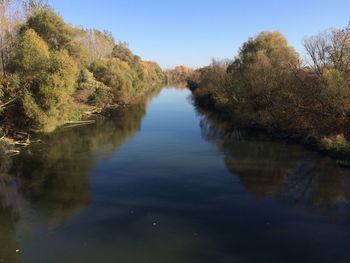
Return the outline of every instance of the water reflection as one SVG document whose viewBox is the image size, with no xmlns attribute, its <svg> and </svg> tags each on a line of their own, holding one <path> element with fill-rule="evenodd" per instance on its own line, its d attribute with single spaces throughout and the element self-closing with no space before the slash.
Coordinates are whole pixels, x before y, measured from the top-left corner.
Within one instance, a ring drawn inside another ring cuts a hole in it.
<svg viewBox="0 0 350 263">
<path fill-rule="evenodd" d="M 239 178 L 240 182 L 248 192 L 258 199 L 270 199 L 281 200 L 312 209 L 316 208 L 320 211 L 338 210 L 338 212 L 346 213 L 350 215 L 350 174 L 349 170 L 337 166 L 335 162 L 329 158 L 307 151 L 301 146 L 290 143 L 273 141 L 266 136 L 254 134 L 235 129 L 230 123 L 226 123 L 221 120 L 214 114 L 197 109 L 201 117 L 200 123 L 202 134 L 205 139 L 214 143 L 224 154 L 224 160 L 226 166 L 230 172 Z"/>
<path fill-rule="evenodd" d="M 49 136 L 41 137 L 44 143 L 34 145 L 11 162 L 2 161 L 0 167 L 0 262 L 51 262 L 170 262 L 192 263 L 197 262 L 349 262 L 349 239 L 350 228 L 348 223 L 349 177 L 348 171 L 337 167 L 332 160 L 307 151 L 296 145 L 272 141 L 242 132 L 206 113 L 197 116 L 188 100 L 189 92 L 185 90 L 163 89 L 161 95 L 152 102 L 146 113 L 147 101 L 132 108 L 123 109 L 106 119 L 100 119 L 93 125 L 62 129 Z M 201 129 L 197 126 L 201 118 Z"/>
<path fill-rule="evenodd" d="M 31 209 L 47 222 L 48 226 L 58 225 L 76 215 L 89 204 L 90 196 L 90 191 L 89 175 L 95 164 L 96 155 L 106 159 L 120 147 L 140 129 L 141 121 L 145 115 L 148 99 L 132 107 L 127 107 L 114 112 L 107 118 L 98 118 L 95 124 L 71 128 L 61 128 L 52 134 L 40 136 L 42 143 L 35 144 L 23 152 L 13 160 L 15 165 L 11 165 L 12 161 L 8 159 L 2 160 L 0 168 L 0 200 L 4 211 L 0 212 L 1 218 L 12 218 L 8 221 L 13 223 L 14 213 L 20 217 L 23 212 Z M 27 201 L 29 208 L 23 207 Z M 0 231 L 2 238 L 5 231 Z M 10 227 L 4 227 L 9 231 Z"/>
</svg>

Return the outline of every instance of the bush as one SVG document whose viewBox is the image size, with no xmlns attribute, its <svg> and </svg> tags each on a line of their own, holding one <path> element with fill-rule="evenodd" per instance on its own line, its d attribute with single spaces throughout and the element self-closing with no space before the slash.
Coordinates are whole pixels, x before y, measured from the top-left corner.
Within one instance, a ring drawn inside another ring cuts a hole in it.
<svg viewBox="0 0 350 263">
<path fill-rule="evenodd" d="M 40 36 L 48 45 L 52 50 L 59 50 L 67 48 L 68 44 L 71 42 L 74 35 L 74 31 L 72 27 L 65 23 L 64 20 L 51 9 L 49 8 L 43 8 L 33 13 L 28 19 L 26 25 L 24 29 L 28 28 L 32 29 L 37 32 Z"/>
<path fill-rule="evenodd" d="M 58 125 L 64 123 L 67 118 L 69 105 L 72 103 L 72 95 L 74 91 L 75 84 L 77 77 L 77 66 L 73 60 L 65 50 L 52 53 L 48 61 L 48 67 L 43 79 L 39 82 L 37 87 L 30 87 L 25 93 L 23 100 L 23 105 L 25 114 L 31 122 L 31 126 L 37 129 L 48 131 L 52 130 Z"/>
<path fill-rule="evenodd" d="M 338 151 L 336 152 L 349 151 L 350 149 L 350 144 L 346 139 L 343 134 L 339 134 L 333 136 L 323 137 L 321 140 L 321 147 L 326 150 L 329 151 Z"/>
<path fill-rule="evenodd" d="M 50 54 L 48 46 L 45 42 L 33 29 L 30 29 L 24 32 L 23 32 L 20 38 L 19 43 L 15 51 L 11 60 L 10 67 L 11 71 L 18 74 L 21 78 L 22 85 L 23 84 L 29 85 L 36 84 L 32 82 L 40 82 L 40 79 L 44 77 L 48 64 Z"/>
<path fill-rule="evenodd" d="M 89 100 L 91 104 L 96 106 L 99 107 L 104 107 L 109 105 L 113 103 L 113 95 L 110 88 L 105 86 L 106 85 L 102 85 L 98 87 L 97 87 L 95 92 L 90 96 Z"/>
<path fill-rule="evenodd" d="M 133 80 L 131 72 L 117 59 L 112 58 L 110 59 L 100 59 L 96 61 L 91 65 L 90 69 L 96 79 L 104 84 L 110 88 L 113 95 L 113 102 L 118 103 L 128 103 L 130 100 L 130 95 L 133 91 Z"/>
<path fill-rule="evenodd" d="M 165 82 L 164 81 L 165 78 L 163 73 L 161 69 L 157 63 L 149 61 L 142 61 L 141 64 L 143 72 L 143 79 L 145 83 L 146 86 L 151 87 L 158 86 Z"/>
<path fill-rule="evenodd" d="M 73 110 L 74 111 L 69 112 L 68 117 L 68 121 L 78 121 L 82 120 L 84 114 L 84 110 L 81 108 L 77 108 Z"/>
</svg>

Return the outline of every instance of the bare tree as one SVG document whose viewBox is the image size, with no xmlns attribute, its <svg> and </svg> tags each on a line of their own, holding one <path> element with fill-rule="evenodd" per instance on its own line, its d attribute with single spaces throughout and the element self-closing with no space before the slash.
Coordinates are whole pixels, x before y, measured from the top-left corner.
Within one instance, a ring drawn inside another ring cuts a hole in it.
<svg viewBox="0 0 350 263">
<path fill-rule="evenodd" d="M 87 30 L 82 30 L 81 33 L 76 36 L 76 41 L 77 41 L 82 44 L 82 45 L 88 52 L 92 61 L 105 57 L 109 57 L 111 54 L 115 45 L 115 41 L 111 33 L 107 32 L 108 31 L 102 32 L 94 29 L 91 29 Z"/>
<path fill-rule="evenodd" d="M 16 36 L 15 29 L 19 19 L 20 15 L 20 10 L 21 6 L 19 1 L 7 0 L 0 0 L 0 73 L 3 74 L 5 70 L 6 63 L 8 62 L 10 49 L 13 43 Z"/>
<path fill-rule="evenodd" d="M 320 75 L 322 75 L 325 68 L 331 67 L 349 75 L 350 71 L 350 22 L 345 28 L 341 29 L 331 29 L 321 33 L 317 35 L 306 38 L 304 42 L 304 46 L 311 60 L 309 63 L 312 68 Z"/>
<path fill-rule="evenodd" d="M 15 42 L 17 37 L 17 33 L 19 25 L 23 22 L 25 17 L 30 15 L 36 11 L 49 6 L 48 5 L 46 0 L 0 0 L 0 74 L 4 74 L 7 62 L 8 63 L 11 50 Z"/>
</svg>

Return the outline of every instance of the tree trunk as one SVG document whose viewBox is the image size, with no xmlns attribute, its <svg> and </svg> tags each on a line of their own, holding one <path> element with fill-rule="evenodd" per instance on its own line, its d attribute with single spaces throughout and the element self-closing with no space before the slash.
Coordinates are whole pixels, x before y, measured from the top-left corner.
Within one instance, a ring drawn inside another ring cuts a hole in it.
<svg viewBox="0 0 350 263">
<path fill-rule="evenodd" d="M 3 40 L 0 36 L 0 74 L 3 75 L 5 70 L 5 57 L 3 44 Z"/>
</svg>

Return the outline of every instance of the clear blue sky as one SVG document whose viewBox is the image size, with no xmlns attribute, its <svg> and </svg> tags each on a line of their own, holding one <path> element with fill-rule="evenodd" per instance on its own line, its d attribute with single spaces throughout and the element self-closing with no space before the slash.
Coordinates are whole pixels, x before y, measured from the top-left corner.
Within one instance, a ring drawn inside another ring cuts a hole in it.
<svg viewBox="0 0 350 263">
<path fill-rule="evenodd" d="M 106 29 L 112 32 L 116 39 L 128 42 L 133 52 L 139 55 L 144 59 L 157 61 L 164 68 L 169 68 L 180 64 L 197 67 L 209 64 L 212 58 L 231 58 L 236 54 L 241 44 L 261 31 L 276 30 L 282 32 L 299 52 L 303 52 L 302 44 L 303 38 L 307 35 L 315 34 L 330 27 L 344 27 L 350 19 L 350 0 L 239 0 L 82 0 L 49 0 L 50 4 L 70 23 L 88 28 Z"/>
</svg>

